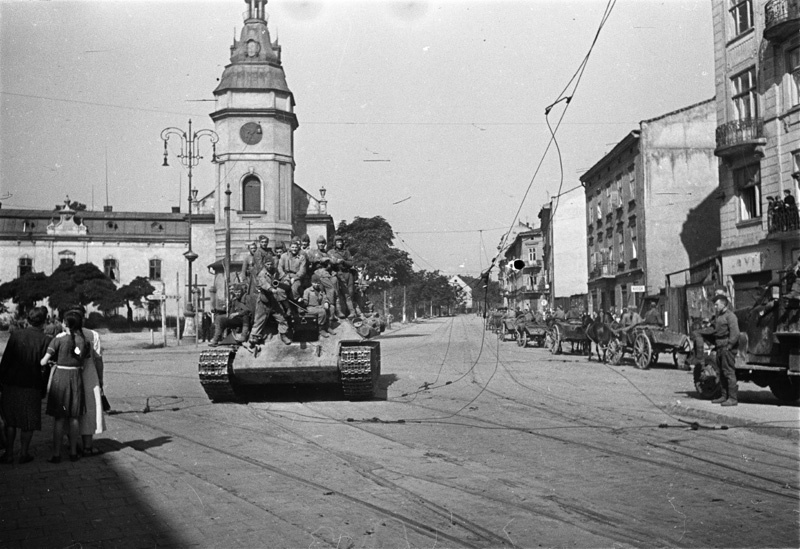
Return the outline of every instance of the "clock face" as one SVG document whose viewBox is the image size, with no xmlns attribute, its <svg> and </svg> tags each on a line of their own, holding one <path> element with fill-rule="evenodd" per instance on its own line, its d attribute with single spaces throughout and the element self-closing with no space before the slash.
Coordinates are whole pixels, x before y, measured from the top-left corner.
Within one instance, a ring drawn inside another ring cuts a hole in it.
<svg viewBox="0 0 800 549">
<path fill-rule="evenodd" d="M 259 123 L 249 122 L 243 125 L 240 130 L 240 137 L 247 145 L 255 145 L 261 141 L 263 132 L 262 128 Z"/>
</svg>

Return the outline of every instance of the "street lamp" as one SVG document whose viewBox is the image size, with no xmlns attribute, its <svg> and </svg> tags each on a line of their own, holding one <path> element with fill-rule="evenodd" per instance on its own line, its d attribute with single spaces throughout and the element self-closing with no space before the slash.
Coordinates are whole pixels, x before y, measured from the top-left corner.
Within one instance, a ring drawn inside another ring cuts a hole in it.
<svg viewBox="0 0 800 549">
<path fill-rule="evenodd" d="M 180 140 L 181 150 L 177 157 L 183 166 L 188 169 L 188 186 L 189 190 L 187 194 L 188 204 L 188 250 L 183 254 L 188 263 L 188 273 L 187 294 L 185 310 L 186 323 L 183 336 L 190 336 L 194 335 L 197 341 L 198 335 L 194 320 L 195 312 L 192 273 L 192 263 L 199 257 L 192 249 L 192 204 L 197 198 L 198 190 L 192 187 L 192 171 L 194 166 L 198 165 L 203 156 L 199 155 L 198 144 L 199 138 L 208 137 L 212 145 L 212 163 L 216 163 L 216 144 L 220 138 L 214 130 L 204 129 L 192 132 L 192 122 L 190 118 L 188 133 L 176 127 L 165 128 L 161 133 L 161 138 L 164 143 L 164 157 L 162 166 L 168 167 L 168 141 L 173 135 Z"/>
</svg>

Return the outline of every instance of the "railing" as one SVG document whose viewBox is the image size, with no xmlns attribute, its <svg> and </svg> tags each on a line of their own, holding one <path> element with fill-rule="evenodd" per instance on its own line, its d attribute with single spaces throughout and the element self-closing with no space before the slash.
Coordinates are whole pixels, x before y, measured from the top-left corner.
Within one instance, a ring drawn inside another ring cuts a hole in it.
<svg viewBox="0 0 800 549">
<path fill-rule="evenodd" d="M 794 231 L 800 229 L 800 214 L 797 208 L 778 206 L 769 209 L 767 213 L 768 221 L 768 233 L 774 233 L 790 231 Z"/>
<path fill-rule="evenodd" d="M 765 29 L 764 34 L 767 39 L 778 38 L 783 38 L 784 36 L 796 31 L 800 23 L 800 0 L 770 0 L 765 5 Z"/>
<path fill-rule="evenodd" d="M 717 148 L 727 147 L 752 142 L 763 138 L 763 120 L 760 118 L 749 118 L 747 119 L 731 121 L 716 128 L 716 140 Z"/>
<path fill-rule="evenodd" d="M 591 266 L 589 273 L 589 278 L 592 279 L 597 278 L 603 276 L 614 276 L 616 272 L 616 265 L 613 261 L 605 261 L 597 262 Z"/>
</svg>

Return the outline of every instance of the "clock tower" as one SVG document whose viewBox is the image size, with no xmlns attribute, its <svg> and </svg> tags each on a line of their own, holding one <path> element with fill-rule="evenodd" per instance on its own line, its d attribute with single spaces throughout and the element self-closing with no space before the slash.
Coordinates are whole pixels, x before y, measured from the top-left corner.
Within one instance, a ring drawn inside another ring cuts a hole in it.
<svg viewBox="0 0 800 549">
<path fill-rule="evenodd" d="M 294 212 L 294 130 L 299 126 L 294 111 L 294 97 L 287 84 L 281 61 L 281 49 L 277 42 L 271 42 L 265 10 L 266 0 L 245 0 L 244 25 L 239 40 L 234 39 L 230 59 L 214 92 L 216 109 L 211 114 L 218 135 L 215 200 L 215 241 L 217 258 L 224 257 L 226 232 L 226 191 L 230 189 L 230 236 L 233 255 L 240 256 L 247 243 L 265 233 L 270 239 L 270 245 L 290 240 L 297 225 Z"/>
</svg>

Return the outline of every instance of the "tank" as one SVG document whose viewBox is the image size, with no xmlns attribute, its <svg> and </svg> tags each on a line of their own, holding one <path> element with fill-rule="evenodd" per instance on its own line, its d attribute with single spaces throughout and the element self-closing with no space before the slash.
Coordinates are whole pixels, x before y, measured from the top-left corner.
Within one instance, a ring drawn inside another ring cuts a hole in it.
<svg viewBox="0 0 800 549">
<path fill-rule="evenodd" d="M 240 345 L 231 334 L 218 346 L 201 352 L 199 360 L 199 376 L 202 387 L 213 402 L 229 402 L 242 400 L 242 389 L 249 386 L 339 384 L 348 400 L 366 400 L 376 397 L 381 369 L 380 342 L 370 340 L 383 331 L 385 325 L 378 315 L 368 315 L 354 320 L 341 320 L 328 338 L 320 336 L 315 316 L 301 316 L 293 327 L 293 342 L 287 346 L 280 340 L 276 330 L 270 330 L 265 343 L 257 345 Z"/>
</svg>

